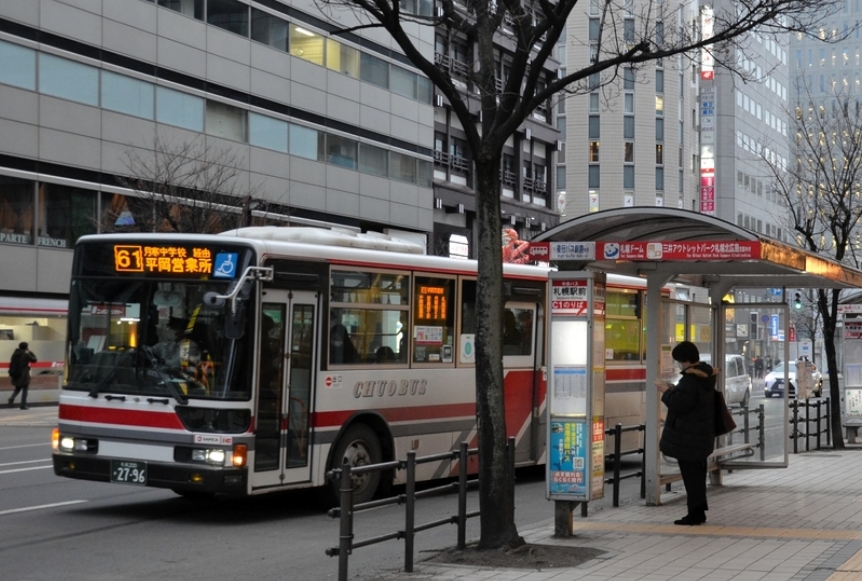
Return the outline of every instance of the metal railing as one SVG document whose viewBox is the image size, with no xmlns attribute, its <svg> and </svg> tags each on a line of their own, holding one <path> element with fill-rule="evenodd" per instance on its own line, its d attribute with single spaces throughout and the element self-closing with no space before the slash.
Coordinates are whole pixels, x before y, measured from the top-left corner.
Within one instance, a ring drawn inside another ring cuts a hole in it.
<svg viewBox="0 0 862 581">
<path fill-rule="evenodd" d="M 765 460 L 765 406 L 761 404 L 756 408 L 734 408 L 730 410 L 732 415 L 737 415 L 742 416 L 742 425 L 738 427 L 726 435 L 726 442 L 727 448 L 738 445 L 734 440 L 735 435 L 742 435 L 744 445 L 745 444 L 751 444 L 751 447 L 759 449 L 761 462 Z M 757 423 L 754 427 L 757 431 L 757 442 L 752 444 L 750 440 L 750 436 L 752 429 L 750 417 L 752 414 L 757 416 Z M 725 461 L 735 459 L 734 458 L 725 458 Z"/>
<path fill-rule="evenodd" d="M 408 452 L 407 459 L 357 467 L 346 463 L 340 468 L 327 472 L 327 480 L 339 479 L 340 485 L 339 492 L 340 506 L 328 511 L 329 516 L 340 520 L 339 545 L 325 550 L 326 555 L 339 557 L 338 581 L 348 581 L 348 559 L 353 550 L 393 539 L 405 539 L 404 571 L 413 572 L 414 537 L 416 533 L 446 524 L 457 524 L 457 548 L 462 551 L 466 546 L 466 520 L 480 515 L 479 511 L 467 512 L 467 488 L 478 484 L 478 479 L 467 480 L 467 464 L 469 456 L 478 454 L 478 449 L 468 449 L 466 442 L 462 442 L 458 450 L 417 458 L 414 451 Z M 371 472 L 406 469 L 405 493 L 392 497 L 353 505 L 353 476 Z M 405 504 L 405 529 L 358 541 L 354 541 L 354 528 L 353 517 L 355 513 L 364 510 L 401 503 Z M 415 503 L 417 499 L 444 493 L 458 488 L 457 514 L 444 518 L 420 524 L 415 524 Z M 459 460 L 459 474 L 458 481 L 416 492 L 416 465 L 443 460 Z M 509 437 L 507 448 L 507 459 L 511 477 L 510 483 L 511 493 L 514 498 L 514 468 L 515 438 Z"/>
<path fill-rule="evenodd" d="M 810 451 L 810 443 L 812 437 L 816 438 L 816 450 L 822 449 L 821 442 L 821 434 L 826 434 L 826 446 L 831 448 L 831 420 L 830 397 L 825 398 L 809 399 L 802 400 L 794 399 L 790 404 L 792 412 L 791 423 L 792 431 L 790 437 L 793 441 L 793 452 L 798 454 L 798 440 L 805 438 L 805 451 Z M 804 407 L 804 418 L 800 418 L 799 407 Z M 821 416 L 821 406 L 825 406 L 826 414 Z M 810 411 L 814 407 L 817 414 L 812 417 Z M 825 418 L 825 428 L 822 427 L 822 422 Z"/>
<path fill-rule="evenodd" d="M 641 498 L 645 498 L 645 461 L 644 448 L 639 448 L 623 451 L 621 449 L 622 433 L 634 431 L 644 432 L 646 428 L 644 424 L 623 427 L 620 423 L 613 428 L 605 430 L 605 435 L 613 435 L 615 439 L 613 452 L 605 455 L 605 461 L 613 461 L 613 476 L 604 480 L 604 484 L 611 484 L 613 487 L 612 491 L 613 497 L 613 507 L 619 507 L 620 484 L 622 480 L 639 477 L 641 478 L 640 491 Z M 621 460 L 624 455 L 641 454 L 642 460 L 641 465 L 641 469 L 620 475 L 621 467 Z"/>
</svg>

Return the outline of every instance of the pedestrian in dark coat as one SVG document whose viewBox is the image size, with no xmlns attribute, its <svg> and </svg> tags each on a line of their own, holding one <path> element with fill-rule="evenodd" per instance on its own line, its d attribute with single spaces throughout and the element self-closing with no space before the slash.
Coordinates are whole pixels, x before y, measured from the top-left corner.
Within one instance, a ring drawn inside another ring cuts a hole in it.
<svg viewBox="0 0 862 581">
<path fill-rule="evenodd" d="M 15 397 L 20 393 L 22 394 L 20 409 L 24 410 L 29 409 L 27 405 L 27 399 L 30 380 L 30 364 L 37 361 L 36 356 L 29 350 L 29 346 L 27 342 L 21 342 L 13 354 L 10 363 L 10 370 L 14 371 L 14 376 L 11 372 L 10 375 L 15 389 L 8 401 L 10 406 L 13 406 Z"/>
<path fill-rule="evenodd" d="M 660 450 L 666 456 L 677 459 L 687 495 L 688 514 L 674 523 L 678 525 L 699 525 L 706 521 L 705 512 L 708 508 L 706 493 L 707 459 L 714 449 L 715 432 L 714 421 L 714 398 L 717 371 L 708 364 L 699 361 L 699 351 L 693 343 L 685 341 L 674 347 L 671 357 L 681 365 L 682 376 L 675 386 L 660 380 L 656 380 L 656 386 L 662 394 L 661 399 L 668 410 L 660 442 Z"/>
</svg>

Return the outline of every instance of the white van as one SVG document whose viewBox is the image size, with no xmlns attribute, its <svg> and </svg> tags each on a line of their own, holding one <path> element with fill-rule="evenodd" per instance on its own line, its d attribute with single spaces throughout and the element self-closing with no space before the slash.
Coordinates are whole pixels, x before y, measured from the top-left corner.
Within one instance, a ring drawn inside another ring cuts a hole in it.
<svg viewBox="0 0 862 581">
<path fill-rule="evenodd" d="M 723 381 L 725 390 L 725 397 L 727 405 L 738 404 L 743 408 L 748 407 L 752 391 L 752 381 L 750 375 L 747 373 L 744 359 L 741 355 L 735 354 L 725 354 L 725 363 L 718 376 L 719 386 Z M 711 358 L 709 354 L 702 354 L 701 360 L 711 365 Z"/>
</svg>

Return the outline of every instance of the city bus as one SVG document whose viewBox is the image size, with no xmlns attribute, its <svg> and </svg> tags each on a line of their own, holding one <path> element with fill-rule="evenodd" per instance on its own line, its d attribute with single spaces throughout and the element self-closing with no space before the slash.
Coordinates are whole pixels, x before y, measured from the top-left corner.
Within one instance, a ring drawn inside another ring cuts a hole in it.
<svg viewBox="0 0 862 581">
<path fill-rule="evenodd" d="M 170 489 L 183 496 L 246 495 L 309 487 L 332 491 L 325 472 L 346 462 L 357 466 L 404 458 L 411 449 L 421 456 L 454 450 L 462 440 L 476 445 L 475 367 L 476 262 L 424 255 L 424 248 L 387 237 L 310 228 L 250 227 L 215 235 L 183 234 L 112 234 L 84 236 L 76 243 L 69 300 L 65 374 L 59 399 L 58 426 L 53 435 L 54 474 L 69 478 Z M 507 430 L 516 440 L 515 462 L 520 466 L 544 462 L 546 379 L 545 323 L 548 269 L 507 263 L 504 267 L 503 362 Z M 365 474 L 354 480 L 356 502 L 363 502 L 403 478 L 403 472 Z M 458 470 L 449 460 L 417 466 L 417 479 L 447 478 Z"/>
</svg>

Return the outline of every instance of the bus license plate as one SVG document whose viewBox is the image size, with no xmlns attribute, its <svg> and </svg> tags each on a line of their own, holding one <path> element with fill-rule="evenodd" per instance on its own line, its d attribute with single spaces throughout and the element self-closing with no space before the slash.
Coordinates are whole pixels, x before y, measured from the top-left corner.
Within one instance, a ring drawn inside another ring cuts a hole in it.
<svg viewBox="0 0 862 581">
<path fill-rule="evenodd" d="M 146 485 L 147 481 L 147 466 L 146 462 L 129 461 L 121 460 L 111 460 L 111 482 L 125 483 L 137 485 Z"/>
</svg>

